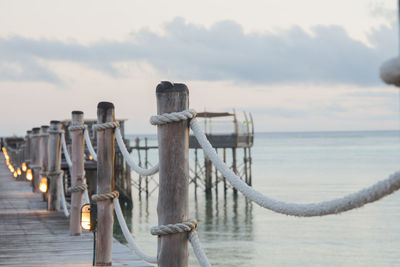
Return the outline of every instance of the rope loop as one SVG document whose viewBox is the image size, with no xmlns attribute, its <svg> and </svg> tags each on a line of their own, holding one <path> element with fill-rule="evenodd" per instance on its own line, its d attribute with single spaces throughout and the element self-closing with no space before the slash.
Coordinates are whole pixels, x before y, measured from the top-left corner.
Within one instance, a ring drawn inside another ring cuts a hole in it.
<svg viewBox="0 0 400 267">
<path fill-rule="evenodd" d="M 188 109 L 180 112 L 164 113 L 164 114 L 152 116 L 150 119 L 150 123 L 153 125 L 164 125 L 169 123 L 178 122 L 195 118 L 197 114 L 196 110 L 192 109 Z"/>
<path fill-rule="evenodd" d="M 81 131 L 85 130 L 87 126 L 85 125 L 72 125 L 68 127 L 68 129 L 70 132 L 75 131 Z"/>
<path fill-rule="evenodd" d="M 66 132 L 63 130 L 57 130 L 49 129 L 48 132 L 50 134 L 63 134 Z"/>
<path fill-rule="evenodd" d="M 113 122 L 109 122 L 98 124 L 94 124 L 93 126 L 93 130 L 96 131 L 103 131 L 107 129 L 111 129 L 118 128 L 120 127 L 119 122 L 115 121 Z"/>
<path fill-rule="evenodd" d="M 197 226 L 197 222 L 196 220 L 192 220 L 188 220 L 180 223 L 163 225 L 155 226 L 151 228 L 151 234 L 160 236 L 161 235 L 166 235 L 178 233 L 196 231 Z"/>
<path fill-rule="evenodd" d="M 82 192 L 86 190 L 87 190 L 88 187 L 87 184 L 83 184 L 81 185 L 73 186 L 69 187 L 67 191 L 70 192 Z"/>
<path fill-rule="evenodd" d="M 51 171 L 46 172 L 46 174 L 48 178 L 53 177 L 57 177 L 64 173 L 62 170 L 57 170 L 59 171 L 53 171 L 49 172 Z"/>
<path fill-rule="evenodd" d="M 31 169 L 35 169 L 42 168 L 42 166 L 37 164 L 32 164 L 29 166 Z"/>
<path fill-rule="evenodd" d="M 116 191 L 108 192 L 110 193 L 96 194 L 92 195 L 92 202 L 96 202 L 103 201 L 110 199 L 114 199 L 119 197 L 119 192 L 115 190 Z"/>
</svg>

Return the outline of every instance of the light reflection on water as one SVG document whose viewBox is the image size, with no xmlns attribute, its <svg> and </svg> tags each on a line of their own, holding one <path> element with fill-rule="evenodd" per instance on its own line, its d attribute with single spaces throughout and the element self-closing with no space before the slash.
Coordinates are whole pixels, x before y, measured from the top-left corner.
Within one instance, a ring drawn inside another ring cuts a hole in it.
<svg viewBox="0 0 400 267">
<path fill-rule="evenodd" d="M 378 202 L 345 214 L 314 218 L 298 218 L 277 214 L 263 209 L 248 201 L 239 193 L 235 196 L 230 189 L 225 195 L 221 184 L 217 195 L 214 190 L 211 197 L 206 197 L 200 188 L 195 195 L 192 184 L 190 190 L 190 217 L 197 220 L 199 237 L 211 263 L 215 266 L 400 266 L 397 252 L 400 247 L 400 193 L 394 194 Z M 253 152 L 253 184 L 256 189 L 273 198 L 301 203 L 329 200 L 358 190 L 386 177 L 398 169 L 400 160 L 400 141 L 397 132 L 368 132 L 344 133 L 268 134 L 256 136 Z M 149 254 L 156 255 L 157 238 L 150 235 L 150 228 L 157 223 L 156 207 L 157 203 L 156 192 L 147 199 L 143 194 L 140 200 L 135 189 L 133 209 L 124 209 L 124 213 L 136 241 L 141 248 Z M 191 252 L 190 266 L 198 266 L 196 259 Z M 114 226 L 115 234 L 120 235 L 119 227 Z M 156 162 L 156 156 L 152 155 L 152 162 Z"/>
</svg>

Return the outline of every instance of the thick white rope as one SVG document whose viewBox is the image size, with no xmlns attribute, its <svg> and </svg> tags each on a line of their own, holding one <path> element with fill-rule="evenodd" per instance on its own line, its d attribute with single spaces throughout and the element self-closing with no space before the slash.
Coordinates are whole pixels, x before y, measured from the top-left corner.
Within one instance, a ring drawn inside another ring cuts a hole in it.
<svg viewBox="0 0 400 267">
<path fill-rule="evenodd" d="M 187 109 L 189 110 L 184 110 L 180 112 L 165 113 L 160 115 L 151 116 L 150 121 L 151 125 L 162 125 L 174 122 L 177 122 L 190 119 L 195 118 L 197 113 L 194 109 Z"/>
<path fill-rule="evenodd" d="M 141 175 L 145 176 L 149 176 L 154 174 L 158 172 L 159 170 L 159 165 L 157 164 L 151 168 L 149 169 L 145 169 L 140 167 L 134 162 L 125 145 L 123 141 L 121 133 L 119 128 L 115 128 L 115 138 L 121 152 L 122 153 L 125 160 L 134 171 Z"/>
<path fill-rule="evenodd" d="M 157 258 L 153 256 L 148 255 L 141 250 L 136 244 L 128 228 L 125 220 L 122 213 L 118 198 L 114 198 L 113 200 L 115 213 L 116 215 L 121 228 L 124 236 L 129 245 L 130 249 L 138 256 L 143 260 L 150 263 L 156 264 L 157 262 Z"/>
<path fill-rule="evenodd" d="M 92 202 L 95 203 L 101 201 L 103 201 L 118 198 L 119 196 L 119 192 L 115 190 L 114 191 L 106 193 L 96 194 L 92 195 Z"/>
<path fill-rule="evenodd" d="M 66 201 L 64 191 L 63 178 L 62 180 L 63 174 L 63 172 L 60 172 L 58 177 L 59 181 L 59 186 L 61 201 L 61 205 L 63 209 L 63 211 L 66 217 L 69 217 L 69 212 L 68 210 Z"/>
<path fill-rule="evenodd" d="M 93 160 L 97 161 L 97 155 L 95 151 L 91 142 L 91 141 L 88 130 L 86 125 L 85 124 L 86 128 L 84 129 L 84 133 L 85 141 L 86 145 L 93 159 Z"/>
<path fill-rule="evenodd" d="M 67 164 L 71 170 L 72 167 L 72 163 L 67 147 L 66 143 L 65 136 L 64 132 L 61 132 L 61 138 L 63 150 L 64 154 Z"/>
<path fill-rule="evenodd" d="M 262 207 L 269 209 L 276 212 L 288 215 L 304 217 L 320 216 L 339 213 L 360 207 L 368 203 L 376 201 L 392 193 L 400 188 L 400 171 L 391 175 L 385 180 L 378 182 L 370 187 L 361 190 L 357 192 L 338 199 L 316 203 L 304 204 L 288 203 L 272 199 L 255 190 L 244 182 L 233 172 L 226 165 L 218 156 L 202 131 L 197 121 L 194 118 L 190 123 L 191 128 L 199 143 L 208 157 L 216 167 L 231 184 L 235 188 L 248 198 Z"/>
<path fill-rule="evenodd" d="M 92 127 L 94 131 L 103 131 L 107 129 L 119 128 L 119 123 L 115 121 L 111 121 L 113 122 L 107 122 L 98 124 L 94 124 Z"/>
<path fill-rule="evenodd" d="M 189 240 L 192 246 L 193 250 L 194 253 L 199 262 L 202 267 L 209 267 L 211 266 L 206 255 L 203 250 L 200 243 L 197 232 L 196 230 L 192 230 L 189 234 Z"/>
</svg>

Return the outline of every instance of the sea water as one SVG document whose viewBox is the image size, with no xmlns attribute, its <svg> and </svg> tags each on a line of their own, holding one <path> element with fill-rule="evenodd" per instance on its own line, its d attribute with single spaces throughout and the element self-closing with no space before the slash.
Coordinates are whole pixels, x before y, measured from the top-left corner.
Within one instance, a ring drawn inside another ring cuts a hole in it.
<svg viewBox="0 0 400 267">
<path fill-rule="evenodd" d="M 193 184 L 190 185 L 189 217 L 198 220 L 198 233 L 204 250 L 213 266 L 400 266 L 400 258 L 398 252 L 400 245 L 400 191 L 377 202 L 342 214 L 308 218 L 299 218 L 275 213 L 250 202 L 239 193 L 235 196 L 230 187 L 225 194 L 221 182 L 217 192 L 213 191 L 211 197 L 206 197 L 203 187 L 198 187 L 196 195 Z M 252 166 L 253 188 L 272 198 L 283 201 L 298 203 L 320 202 L 343 196 L 369 186 L 387 177 L 400 168 L 400 133 L 395 131 L 366 132 L 318 132 L 296 133 L 257 133 L 252 151 Z M 156 255 L 158 239 L 150 234 L 150 228 L 157 224 L 157 184 L 158 176 L 154 176 L 149 182 L 149 188 L 154 191 L 147 199 L 144 192 L 139 199 L 137 188 L 133 190 L 133 208 L 124 210 L 125 216 L 137 244 L 148 254 Z M 152 163 L 158 162 L 157 150 L 149 151 L 149 158 Z M 190 256 L 190 266 L 199 266 L 195 257 L 191 251 Z M 149 136 L 149 145 L 156 145 L 156 136 Z M 116 237 L 122 238 L 119 229 L 115 226 Z M 138 183 L 138 175 L 132 173 L 132 179 Z M 193 151 L 190 150 L 190 159 L 193 167 Z M 138 160 L 135 149 L 131 155 Z M 242 156 L 238 149 L 238 163 Z"/>
</svg>

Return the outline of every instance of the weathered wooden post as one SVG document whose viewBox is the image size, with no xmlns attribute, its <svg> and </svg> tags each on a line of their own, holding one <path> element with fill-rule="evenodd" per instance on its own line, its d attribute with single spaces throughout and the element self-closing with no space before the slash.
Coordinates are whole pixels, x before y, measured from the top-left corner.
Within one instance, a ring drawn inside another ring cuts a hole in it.
<svg viewBox="0 0 400 267">
<path fill-rule="evenodd" d="M 24 156 L 24 161 L 27 165 L 28 164 L 31 162 L 31 157 L 30 159 L 31 154 L 30 152 L 31 146 L 32 130 L 27 130 L 26 139 L 25 149 Z"/>
<path fill-rule="evenodd" d="M 85 147 L 83 129 L 84 131 L 84 122 L 83 118 L 84 116 L 82 111 L 72 111 L 72 117 L 70 129 L 71 140 L 72 144 L 71 159 L 72 163 L 71 180 L 71 187 L 75 187 L 80 186 L 86 184 L 84 176 L 84 151 Z M 80 219 L 80 212 L 83 196 L 83 191 L 75 190 L 71 190 L 71 200 L 70 223 L 70 235 L 75 236 L 81 234 Z"/>
<path fill-rule="evenodd" d="M 49 136 L 48 129 L 49 131 L 49 126 L 43 125 L 45 126 L 41 126 L 40 134 L 40 145 L 39 149 L 40 159 L 41 172 L 41 176 L 46 176 L 48 171 L 48 142 Z"/>
<path fill-rule="evenodd" d="M 109 128 L 107 129 L 97 131 L 97 194 L 103 194 L 112 192 L 114 189 L 114 169 L 115 149 L 114 128 Z M 112 266 L 112 249 L 113 227 L 113 205 L 112 200 L 108 199 L 97 202 L 97 214 L 98 218 L 97 227 L 97 236 L 96 245 L 97 249 L 96 254 L 96 266 Z M 97 123 L 115 122 L 114 106 L 112 103 L 106 102 L 100 102 L 97 107 Z"/>
<path fill-rule="evenodd" d="M 189 147 L 189 133 L 188 120 L 158 126 L 159 160 L 159 191 L 157 211 L 158 215 L 158 224 L 162 225 L 179 223 L 188 219 L 189 212 L 188 203 L 189 163 L 188 165 Z M 188 266 L 188 236 L 187 232 L 168 235 L 163 235 L 158 237 L 158 262 L 159 266 Z M 177 112 L 188 109 L 189 103 L 189 92 L 187 86 L 183 84 L 173 84 L 169 82 L 161 82 L 157 87 L 156 91 L 157 99 L 157 110 L 158 114 Z"/>
<path fill-rule="evenodd" d="M 48 210 L 60 210 L 60 181 L 59 177 L 61 172 L 61 139 L 60 134 L 61 130 L 61 122 L 53 120 L 54 121 L 50 121 L 49 135 L 48 144 L 48 166 L 49 168 L 48 177 L 50 185 L 49 187 L 48 202 Z"/>
<path fill-rule="evenodd" d="M 43 177 L 47 177 L 48 171 L 48 143 L 49 135 L 48 131 L 50 126 L 44 125 L 41 128 L 39 136 L 40 136 L 40 144 L 39 151 L 40 159 L 39 164 L 41 167 L 40 175 L 40 179 Z M 48 193 L 44 193 L 43 196 L 43 201 L 46 201 L 46 194 Z"/>
<path fill-rule="evenodd" d="M 40 145 L 40 137 L 39 135 L 40 131 L 40 127 L 36 127 L 32 129 L 32 137 L 31 158 L 31 164 L 30 166 L 32 170 L 32 173 L 33 177 L 32 182 L 33 192 L 37 192 L 40 193 L 39 187 L 40 179 L 40 149 L 39 151 Z"/>
</svg>

